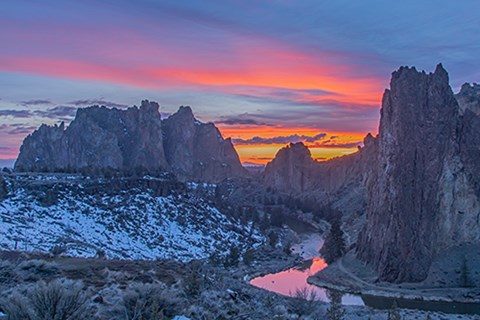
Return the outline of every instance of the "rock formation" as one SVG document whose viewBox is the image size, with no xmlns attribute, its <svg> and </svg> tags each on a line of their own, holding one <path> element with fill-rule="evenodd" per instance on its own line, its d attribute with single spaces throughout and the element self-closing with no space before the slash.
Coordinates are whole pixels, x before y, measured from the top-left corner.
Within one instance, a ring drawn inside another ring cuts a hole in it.
<svg viewBox="0 0 480 320">
<path fill-rule="evenodd" d="M 367 135 L 364 140 L 364 147 L 350 155 L 318 163 L 312 160 L 308 151 L 303 145 L 292 145 L 280 151 L 265 171 L 265 183 L 279 191 L 313 195 L 320 201 L 329 202 L 346 214 L 362 209 L 367 212 L 366 222 L 358 239 L 357 256 L 372 265 L 378 272 L 380 280 L 395 282 L 420 281 L 426 278 L 432 261 L 457 247 L 465 245 L 480 245 L 480 85 L 464 84 L 458 94 L 454 95 L 449 85 L 448 74 L 439 64 L 434 73 L 419 72 L 413 68 L 403 67 L 392 74 L 390 89 L 385 91 L 382 103 L 381 118 L 378 137 Z"/>
<path fill-rule="evenodd" d="M 480 239 L 479 224 L 479 194 L 478 163 L 480 135 L 480 120 L 470 108 L 476 105 L 470 101 L 470 89 L 464 86 L 458 100 L 468 101 L 461 110 L 449 85 L 447 72 L 439 64 L 434 73 L 419 72 L 412 68 L 403 67 L 393 73 L 389 90 L 385 91 L 382 103 L 381 118 L 375 160 L 369 173 L 367 222 L 359 238 L 357 251 L 360 258 L 369 263 L 379 272 L 380 279 L 393 282 L 420 281 L 426 277 L 433 258 L 449 248 L 466 243 L 478 243 Z"/>
<path fill-rule="evenodd" d="M 15 167 L 15 171 L 52 171 L 60 169 L 101 168 L 109 168 L 120 169 L 142 167 L 150 169 L 166 169 L 168 165 L 164 154 L 162 137 L 161 118 L 158 110 L 159 106 L 156 102 L 142 101 L 140 108 L 133 107 L 126 110 L 112 109 L 96 106 L 78 110 L 75 118 L 67 128 L 62 124 L 58 126 L 52 126 L 43 125 L 23 141 Z"/>
<path fill-rule="evenodd" d="M 455 95 L 455 96 L 460 107 L 461 113 L 464 113 L 467 109 L 478 115 L 480 114 L 480 84 L 475 84 L 471 85 L 468 83 L 463 84 L 459 93 Z"/>
<path fill-rule="evenodd" d="M 218 129 L 213 123 L 202 123 L 195 119 L 190 107 L 180 107 L 177 113 L 173 114 L 167 119 L 163 121 L 164 133 L 164 146 L 168 162 L 171 166 L 173 172 L 181 179 L 192 179 L 202 181 L 209 181 L 216 182 L 221 181 L 227 178 L 245 175 L 246 171 L 241 164 L 237 153 L 232 144 L 230 139 L 224 139 Z"/>
<path fill-rule="evenodd" d="M 282 192 L 297 194 L 308 192 L 324 192 L 332 194 L 349 184 L 355 184 L 360 185 L 365 184 L 367 177 L 366 172 L 369 167 L 375 153 L 376 146 L 375 139 L 370 133 L 364 138 L 364 147 L 352 154 L 336 158 L 327 161 L 319 162 L 312 159 L 310 151 L 302 142 L 291 144 L 283 148 L 278 152 L 273 160 L 267 164 L 264 174 L 264 181 L 266 185 Z"/>
<path fill-rule="evenodd" d="M 304 192 L 313 188 L 316 182 L 316 161 L 312 159 L 309 149 L 301 142 L 297 143 L 292 143 L 285 147 L 279 150 L 274 159 L 268 163 L 265 169 L 265 183 L 269 186 L 274 188 L 280 191 L 292 193 L 299 193 Z"/>
<path fill-rule="evenodd" d="M 197 121 L 189 107 L 181 107 L 179 111 L 163 122 L 158 111 L 159 106 L 156 102 L 142 101 L 140 108 L 134 107 L 122 110 L 96 106 L 78 110 L 75 118 L 67 128 L 64 124 L 52 126 L 43 125 L 23 141 L 15 167 L 15 171 L 46 171 L 109 168 L 122 170 L 140 167 L 152 170 L 169 170 L 182 179 L 210 182 L 217 182 L 229 177 L 243 175 L 245 171 L 240 162 L 238 156 L 229 139 L 223 139 L 217 128 L 212 124 L 204 124 Z"/>
</svg>

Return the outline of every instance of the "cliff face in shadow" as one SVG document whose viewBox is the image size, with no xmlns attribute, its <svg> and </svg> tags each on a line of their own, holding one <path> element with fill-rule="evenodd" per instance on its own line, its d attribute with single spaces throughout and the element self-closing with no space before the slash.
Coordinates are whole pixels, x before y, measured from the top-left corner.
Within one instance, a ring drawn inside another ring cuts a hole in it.
<svg viewBox="0 0 480 320">
<path fill-rule="evenodd" d="M 364 141 L 364 147 L 350 155 L 319 163 L 310 160 L 309 153 L 301 148 L 286 147 L 267 167 L 264 180 L 266 184 L 282 192 L 313 195 L 320 201 L 332 203 L 345 214 L 350 214 L 355 210 L 366 211 L 366 221 L 358 239 L 357 256 L 372 265 L 379 273 L 380 280 L 395 282 L 420 281 L 426 278 L 432 261 L 451 248 L 463 245 L 480 244 L 480 111 L 480 85 L 464 84 L 458 94 L 454 95 L 449 85 L 448 73 L 439 64 L 433 73 L 418 72 L 415 68 L 403 67 L 393 73 L 389 89 L 385 91 L 382 103 L 379 133 L 376 139 L 369 134 Z"/>
<path fill-rule="evenodd" d="M 369 172 L 367 222 L 358 240 L 358 256 L 373 265 L 379 273 L 380 279 L 393 282 L 420 281 L 426 278 L 433 258 L 448 248 L 463 244 L 480 242 L 479 224 L 478 153 L 478 140 L 480 136 L 478 118 L 469 105 L 462 111 L 449 85 L 447 73 L 440 64 L 433 73 L 418 72 L 413 68 L 401 68 L 393 73 L 390 88 L 386 90 L 383 98 L 377 152 L 374 165 Z"/>
<path fill-rule="evenodd" d="M 326 161 L 318 162 L 313 159 L 309 150 L 302 142 L 297 143 L 293 143 L 279 150 L 274 159 L 266 165 L 263 180 L 266 185 L 273 188 L 278 191 L 293 194 L 299 194 L 311 192 L 317 192 L 335 193 L 347 185 L 364 185 L 367 178 L 368 169 L 371 165 L 376 148 L 376 139 L 369 133 L 364 140 L 364 146 L 354 153 L 349 155 L 336 158 Z"/>
<path fill-rule="evenodd" d="M 151 169 L 164 169 L 168 168 L 163 148 L 161 119 L 158 110 L 159 106 L 156 102 L 143 101 L 140 108 L 135 107 L 123 110 L 95 106 L 78 110 L 75 118 L 67 128 L 62 124 L 58 126 L 50 126 L 44 125 L 24 139 L 15 167 L 15 171 L 53 171 L 57 169 L 71 169 L 88 167 L 93 168 L 109 168 L 118 169 L 140 167 Z"/>
<path fill-rule="evenodd" d="M 143 168 L 153 171 L 169 171 L 175 174 L 179 179 L 210 182 L 218 182 L 230 177 L 242 176 L 246 173 L 229 138 L 224 140 L 215 125 L 201 123 L 195 119 L 190 107 L 181 107 L 177 113 L 162 122 L 159 111 L 159 104 L 143 100 L 141 106 L 122 110 L 96 106 L 78 110 L 75 118 L 68 127 L 43 125 L 24 140 L 15 167 L 15 171 L 51 171 L 64 170 L 73 171 L 85 168 L 126 170 L 138 168 Z"/>
<path fill-rule="evenodd" d="M 211 123 L 202 123 L 195 119 L 190 107 L 180 107 L 177 113 L 173 114 L 167 119 L 163 121 L 164 139 L 164 145 L 167 161 L 170 165 L 173 171 L 179 178 L 184 179 L 193 178 L 199 181 L 221 181 L 230 177 L 238 177 L 246 175 L 246 171 L 241 164 L 237 153 L 232 144 L 230 139 L 224 139 L 216 126 Z"/>
</svg>

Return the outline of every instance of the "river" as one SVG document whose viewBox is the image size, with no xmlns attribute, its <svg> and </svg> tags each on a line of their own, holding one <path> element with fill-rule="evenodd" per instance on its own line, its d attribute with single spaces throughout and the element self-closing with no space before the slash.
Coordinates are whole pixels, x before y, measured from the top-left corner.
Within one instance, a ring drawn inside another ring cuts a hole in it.
<svg viewBox="0 0 480 320">
<path fill-rule="evenodd" d="M 326 289 L 311 285 L 307 283 L 307 278 L 328 266 L 323 259 L 319 257 L 318 253 L 323 244 L 323 239 L 319 233 L 309 233 L 307 234 L 301 234 L 302 241 L 298 244 L 292 246 L 292 251 L 301 255 L 305 260 L 302 264 L 281 272 L 270 274 L 252 279 L 249 284 L 270 291 L 289 296 L 295 296 L 297 291 L 306 288 L 310 292 L 315 292 L 315 299 L 320 301 L 329 302 Z M 355 295 L 345 294 L 342 299 L 343 305 L 364 305 L 362 298 Z"/>
<path fill-rule="evenodd" d="M 307 283 L 307 278 L 328 266 L 323 259 L 319 257 L 318 253 L 323 244 L 323 239 L 319 233 L 305 233 L 300 235 L 301 239 L 301 243 L 292 246 L 292 251 L 301 255 L 305 260 L 303 263 L 287 270 L 255 278 L 250 281 L 251 285 L 273 292 L 289 296 L 295 296 L 297 290 L 306 288 L 310 291 L 314 291 L 316 300 L 325 302 L 329 302 L 326 289 L 311 285 Z M 464 303 L 433 301 L 429 301 L 393 298 L 378 296 L 345 294 L 342 298 L 342 304 L 347 305 L 354 305 L 367 306 L 376 309 L 390 309 L 394 301 L 397 303 L 400 308 L 413 309 L 436 312 L 441 312 L 451 314 L 480 314 L 480 303 Z"/>
</svg>

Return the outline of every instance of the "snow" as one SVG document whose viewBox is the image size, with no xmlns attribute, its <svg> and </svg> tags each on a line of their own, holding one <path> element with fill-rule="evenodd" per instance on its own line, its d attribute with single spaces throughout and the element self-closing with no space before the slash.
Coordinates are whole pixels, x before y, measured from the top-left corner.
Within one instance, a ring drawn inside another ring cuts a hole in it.
<svg viewBox="0 0 480 320">
<path fill-rule="evenodd" d="M 188 197 L 156 196 L 151 192 L 134 189 L 88 194 L 81 185 L 68 181 L 63 184 L 69 186 L 60 191 L 57 203 L 48 207 L 42 205 L 32 191 L 20 188 L 8 198 L 0 202 L 0 249 L 48 252 L 54 245 L 66 246 L 68 256 L 94 257 L 98 250 L 104 250 L 108 258 L 153 260 L 159 258 L 165 258 L 185 261 L 209 257 L 213 252 L 225 254 L 233 243 L 241 248 L 247 243 L 255 245 L 264 241 L 256 231 L 249 237 L 251 226 L 243 226 L 236 220 L 225 215 L 205 200 L 192 195 Z M 211 189 L 214 185 L 202 185 Z"/>
</svg>

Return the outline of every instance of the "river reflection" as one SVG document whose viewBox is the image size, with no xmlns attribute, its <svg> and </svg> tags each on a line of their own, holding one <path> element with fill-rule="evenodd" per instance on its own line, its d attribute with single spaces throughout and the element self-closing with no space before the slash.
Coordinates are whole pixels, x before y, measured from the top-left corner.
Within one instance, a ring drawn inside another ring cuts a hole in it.
<svg viewBox="0 0 480 320">
<path fill-rule="evenodd" d="M 283 295 L 294 296 L 297 291 L 306 288 L 312 290 L 316 293 L 316 299 L 320 301 L 329 302 L 325 289 L 314 286 L 307 283 L 307 278 L 325 268 L 327 265 L 324 260 L 318 257 L 318 252 L 323 244 L 323 240 L 319 234 L 304 235 L 301 243 L 293 247 L 291 250 L 302 255 L 306 260 L 300 265 L 284 271 L 255 278 L 250 281 L 251 285 L 270 291 L 278 293 Z M 345 294 L 342 299 L 342 303 L 346 305 L 365 305 L 359 296 Z"/>
</svg>

